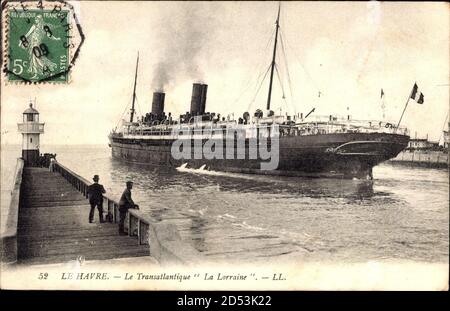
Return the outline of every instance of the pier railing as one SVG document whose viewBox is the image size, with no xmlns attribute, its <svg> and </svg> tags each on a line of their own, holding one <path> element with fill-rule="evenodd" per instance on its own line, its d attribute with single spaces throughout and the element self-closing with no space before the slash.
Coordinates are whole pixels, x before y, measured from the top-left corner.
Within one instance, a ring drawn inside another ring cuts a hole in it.
<svg viewBox="0 0 450 311">
<path fill-rule="evenodd" d="M 131 236 L 137 236 L 139 244 L 148 244 L 151 256 L 163 264 L 169 263 L 172 264 L 197 264 L 204 259 L 197 250 L 189 244 L 182 240 L 175 225 L 171 223 L 164 222 L 154 222 L 151 218 L 141 211 L 136 209 L 129 209 L 125 221 L 125 230 Z M 53 161 L 50 167 L 51 170 L 59 173 L 71 184 L 77 189 L 88 199 L 88 187 L 92 183 L 56 161 Z M 103 195 L 104 206 L 108 212 L 106 219 L 110 222 L 117 223 L 120 216 L 118 202 L 106 195 Z"/>
<path fill-rule="evenodd" d="M 14 181 L 13 187 L 11 191 L 11 200 L 9 205 L 8 216 L 3 232 L 1 234 L 1 261 L 4 263 L 15 263 L 17 260 L 17 235 L 20 193 L 22 181 L 24 162 L 23 158 L 18 158 L 15 170 Z"/>
<path fill-rule="evenodd" d="M 150 221 L 140 210 L 129 209 L 126 217 L 125 226 L 125 231 L 127 231 L 129 236 L 137 236 L 139 245 L 148 244 L 148 233 Z M 88 188 L 92 183 L 56 161 L 53 164 L 52 170 L 59 173 L 75 188 L 87 198 L 89 197 Z M 103 195 L 103 207 L 106 207 L 107 215 L 105 218 L 108 222 L 119 223 L 119 203 L 107 195 Z"/>
</svg>

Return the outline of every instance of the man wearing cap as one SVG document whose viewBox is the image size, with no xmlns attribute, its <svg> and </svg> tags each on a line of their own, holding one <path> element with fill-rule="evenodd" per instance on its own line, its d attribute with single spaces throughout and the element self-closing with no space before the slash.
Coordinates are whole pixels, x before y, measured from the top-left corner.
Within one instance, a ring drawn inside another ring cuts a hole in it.
<svg viewBox="0 0 450 311">
<path fill-rule="evenodd" d="M 120 219 L 119 224 L 119 234 L 123 235 L 124 233 L 125 235 L 124 228 L 124 224 L 126 216 L 128 209 L 133 208 L 139 209 L 139 205 L 135 204 L 131 197 L 131 190 L 133 186 L 133 182 L 131 181 L 127 181 L 126 184 L 126 188 L 123 193 L 120 199 L 119 204 Z"/>
<path fill-rule="evenodd" d="M 94 216 L 94 212 L 96 205 L 99 212 L 99 219 L 100 223 L 104 223 L 103 214 L 103 206 L 102 208 L 103 200 L 103 195 L 106 191 L 102 185 L 98 183 L 99 179 L 99 175 L 94 175 L 93 179 L 94 183 L 88 187 L 89 200 L 91 207 L 91 209 L 89 215 L 89 223 L 93 223 Z"/>
</svg>

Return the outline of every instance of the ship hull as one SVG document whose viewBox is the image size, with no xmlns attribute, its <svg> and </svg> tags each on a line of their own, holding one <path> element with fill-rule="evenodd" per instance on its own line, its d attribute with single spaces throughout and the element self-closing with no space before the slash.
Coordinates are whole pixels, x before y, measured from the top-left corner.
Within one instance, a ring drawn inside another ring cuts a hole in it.
<svg viewBox="0 0 450 311">
<path fill-rule="evenodd" d="M 249 152 L 252 147 L 248 141 L 245 142 L 244 149 L 245 159 L 235 159 L 237 154 L 236 147 L 232 159 L 223 154 L 223 159 L 207 159 L 203 157 L 195 159 L 193 150 L 191 156 L 175 160 L 171 152 L 173 140 L 161 139 L 111 137 L 112 157 L 131 162 L 153 165 L 161 165 L 177 167 L 185 163 L 192 168 L 199 168 L 204 165 L 211 170 L 256 174 L 317 177 L 360 178 L 372 178 L 372 168 L 379 163 L 393 158 L 406 147 L 410 137 L 405 135 L 381 133 L 335 133 L 330 134 L 295 136 L 283 136 L 279 138 L 279 159 L 277 168 L 273 170 L 261 170 L 261 162 L 268 162 L 268 158 L 264 160 L 259 157 L 255 159 L 250 159 Z"/>
</svg>

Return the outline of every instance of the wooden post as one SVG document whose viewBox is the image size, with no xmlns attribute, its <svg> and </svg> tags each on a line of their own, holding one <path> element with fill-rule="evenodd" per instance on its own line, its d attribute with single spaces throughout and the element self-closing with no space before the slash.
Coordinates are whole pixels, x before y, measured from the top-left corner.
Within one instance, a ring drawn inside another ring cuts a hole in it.
<svg viewBox="0 0 450 311">
<path fill-rule="evenodd" d="M 138 234 L 138 245 L 141 245 L 141 221 L 138 217 L 137 236 Z"/>
<path fill-rule="evenodd" d="M 117 223 L 117 216 L 116 209 L 116 205 L 117 204 L 113 203 L 113 222 L 116 223 Z"/>
<path fill-rule="evenodd" d="M 128 221 L 128 236 L 129 236 L 133 235 L 131 233 L 131 218 L 132 218 L 130 213 L 128 212 L 127 211 Z"/>
</svg>

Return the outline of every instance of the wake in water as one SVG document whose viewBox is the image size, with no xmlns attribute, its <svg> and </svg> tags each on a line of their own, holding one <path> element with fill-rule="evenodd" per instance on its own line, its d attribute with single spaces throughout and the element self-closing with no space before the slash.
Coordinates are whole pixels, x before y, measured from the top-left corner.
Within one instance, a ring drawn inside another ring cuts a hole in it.
<svg viewBox="0 0 450 311">
<path fill-rule="evenodd" d="M 180 166 L 176 168 L 177 171 L 187 173 L 205 174 L 208 175 L 220 175 L 220 173 L 218 172 L 208 170 L 205 164 L 203 165 L 199 168 L 198 169 L 190 168 L 187 167 L 187 163 L 185 163 Z"/>
<path fill-rule="evenodd" d="M 210 170 L 205 164 L 201 166 L 201 167 L 197 169 L 193 168 L 189 168 L 187 167 L 187 163 L 185 163 L 175 169 L 179 172 L 197 174 L 215 176 L 220 176 L 236 178 L 252 180 L 259 179 L 259 177 L 266 177 L 264 176 L 260 176 L 244 174 L 227 172 L 218 171 Z"/>
</svg>

